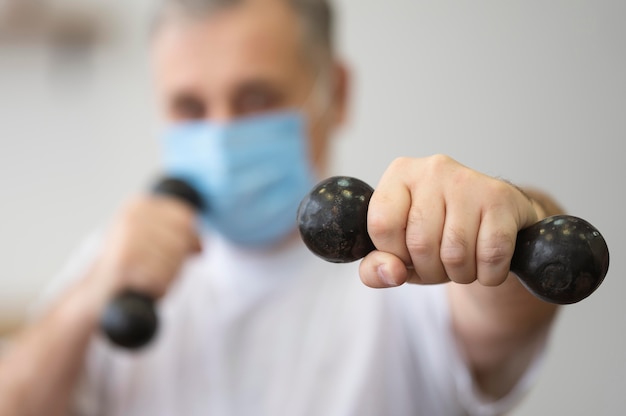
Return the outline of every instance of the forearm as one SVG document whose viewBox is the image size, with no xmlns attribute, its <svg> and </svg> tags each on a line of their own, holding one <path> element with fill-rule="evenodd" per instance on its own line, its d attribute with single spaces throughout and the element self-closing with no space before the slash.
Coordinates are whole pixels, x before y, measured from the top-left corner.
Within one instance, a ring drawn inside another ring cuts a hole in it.
<svg viewBox="0 0 626 416">
<path fill-rule="evenodd" d="M 42 319 L 26 328 L 11 342 L 0 358 L 0 416 L 9 416 L 66 415 L 72 391 L 78 379 L 91 336 L 96 328 L 102 301 L 91 288 L 85 289 L 89 282 L 83 281 L 64 295 L 50 311 Z"/>
<path fill-rule="evenodd" d="M 542 346 L 546 335 L 558 309 L 556 305 L 546 303 L 536 298 L 527 291 L 515 277 L 510 277 L 504 284 L 496 288 L 485 288 L 476 283 L 462 288 L 457 285 L 450 285 L 449 294 L 454 316 L 453 327 L 461 349 L 471 369 L 477 383 L 486 396 L 496 399 L 504 396 L 514 387 Z M 455 313 L 455 308 L 463 312 Z"/>
<path fill-rule="evenodd" d="M 186 258 L 202 248 L 196 230 L 196 217 L 193 209 L 178 200 L 161 196 L 140 195 L 126 203 L 119 211 L 89 271 L 42 319 L 22 332 L 0 359 L 0 416 L 19 416 L 66 415 L 71 395 L 80 374 L 91 337 L 97 329 L 100 317 L 108 301 L 122 290 L 132 288 L 158 298 L 164 295 Z"/>
<path fill-rule="evenodd" d="M 527 291 L 515 276 L 511 274 L 505 283 L 495 288 L 482 286 L 477 282 L 470 285 L 449 285 L 449 294 L 452 307 L 453 325 L 460 346 L 479 386 L 486 395 L 495 398 L 502 397 L 511 390 L 524 373 L 543 344 L 547 333 L 557 313 L 557 306 L 537 299 Z M 561 207 L 543 193 L 535 190 L 523 190 L 533 201 L 536 208 L 538 218 L 563 213 Z"/>
</svg>

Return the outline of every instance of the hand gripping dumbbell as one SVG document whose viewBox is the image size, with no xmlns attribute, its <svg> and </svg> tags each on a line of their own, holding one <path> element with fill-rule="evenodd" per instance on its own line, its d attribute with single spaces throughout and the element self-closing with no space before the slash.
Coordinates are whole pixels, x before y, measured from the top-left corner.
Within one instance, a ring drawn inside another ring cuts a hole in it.
<svg viewBox="0 0 626 416">
<path fill-rule="evenodd" d="M 146 345 L 152 340 L 158 329 L 158 317 L 156 313 L 154 300 L 148 295 L 132 290 L 128 290 L 115 297 L 107 306 L 101 318 L 100 327 L 105 336 L 115 345 L 129 349 L 138 349 Z M 175 178 L 166 178 L 159 181 L 152 189 L 153 193 L 179 199 L 198 211 L 204 208 L 203 201 L 196 191 L 183 181 Z"/>
<path fill-rule="evenodd" d="M 601 284 L 608 270 L 609 254 L 607 245 L 603 237 L 596 228 L 583 219 L 566 215 L 556 215 L 544 219 L 518 233 L 510 269 L 530 292 L 544 301 L 559 304 L 569 304 L 578 302 L 592 294 Z M 335 176 L 320 182 L 301 202 L 297 215 L 299 229 L 306 246 L 318 256 L 330 262 L 345 263 L 360 259 L 375 249 L 367 231 L 367 213 L 369 202 L 374 190 L 367 184 L 357 179 L 343 176 Z"/>
</svg>

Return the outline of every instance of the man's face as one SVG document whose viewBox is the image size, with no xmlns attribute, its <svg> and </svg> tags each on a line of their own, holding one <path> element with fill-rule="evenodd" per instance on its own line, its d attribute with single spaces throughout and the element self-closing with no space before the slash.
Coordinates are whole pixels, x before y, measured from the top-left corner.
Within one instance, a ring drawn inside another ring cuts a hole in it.
<svg viewBox="0 0 626 416">
<path fill-rule="evenodd" d="M 154 41 L 154 64 L 157 92 L 162 104 L 166 122 L 176 122 L 198 120 L 210 120 L 214 122 L 227 122 L 240 117 L 285 109 L 303 109 L 309 123 L 310 146 L 313 163 L 319 168 L 323 168 L 330 125 L 322 119 L 322 109 L 315 105 L 311 95 L 318 75 L 306 57 L 298 19 L 284 0 L 247 1 L 242 5 L 220 11 L 208 18 L 195 21 L 175 21 L 165 24 L 156 35 Z"/>
</svg>

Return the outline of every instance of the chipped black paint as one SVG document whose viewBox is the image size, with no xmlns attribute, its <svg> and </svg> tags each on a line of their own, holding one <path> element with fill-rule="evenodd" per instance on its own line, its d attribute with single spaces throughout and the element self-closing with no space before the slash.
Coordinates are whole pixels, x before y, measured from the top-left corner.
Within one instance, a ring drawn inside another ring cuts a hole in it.
<svg viewBox="0 0 626 416">
<path fill-rule="evenodd" d="M 573 216 L 560 215 L 547 218 L 519 232 L 510 268 L 529 291 L 539 298 L 551 303 L 562 304 L 576 303 L 592 294 L 601 284 L 608 270 L 609 254 L 606 242 L 598 230 L 586 221 Z M 358 179 L 347 177 L 333 177 L 319 183 L 301 203 L 298 212 L 298 222 L 302 238 L 309 249 L 321 258 L 334 263 L 344 263 L 356 261 L 375 249 L 367 232 L 367 208 L 374 189 Z"/>
<path fill-rule="evenodd" d="M 343 176 L 335 176 L 321 182 L 304 198 L 299 207 L 297 217 L 300 233 L 304 242 L 312 252 L 327 261 L 337 263 L 347 263 L 360 259 L 375 248 L 367 232 L 367 210 L 373 190 L 369 185 L 357 179 Z"/>
<path fill-rule="evenodd" d="M 584 220 L 573 216 L 559 215 L 549 217 L 518 233 L 515 252 L 511 264 L 511 269 L 518 277 L 531 293 L 544 300 L 552 303 L 567 304 L 579 302 L 595 291 L 603 281 L 609 267 L 609 252 L 605 240 L 596 228 Z"/>
</svg>

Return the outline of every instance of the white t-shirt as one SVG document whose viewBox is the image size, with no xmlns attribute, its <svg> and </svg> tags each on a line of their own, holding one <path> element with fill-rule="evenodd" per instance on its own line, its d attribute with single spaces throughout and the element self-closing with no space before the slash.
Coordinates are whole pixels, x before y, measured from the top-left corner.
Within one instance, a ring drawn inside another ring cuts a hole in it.
<svg viewBox="0 0 626 416">
<path fill-rule="evenodd" d="M 146 349 L 134 353 L 114 348 L 98 334 L 94 336 L 76 398 L 75 414 L 83 416 L 372 416 L 412 415 L 419 416 L 498 415 L 511 408 L 527 391 L 541 362 L 539 356 L 511 394 L 496 403 L 488 403 L 481 398 L 459 353 L 452 334 L 445 285 L 429 286 L 408 285 L 391 289 L 372 289 L 363 285 L 358 276 L 358 263 L 338 265 L 325 262 L 312 254 L 300 242 L 281 251 L 258 252 L 236 248 L 218 239 L 206 240 L 203 254 L 188 261 L 175 285 L 159 305 L 161 327 L 156 341 Z M 58 287 L 79 276 L 97 248 L 97 242 L 92 240 L 72 262 L 58 283 Z"/>
</svg>

